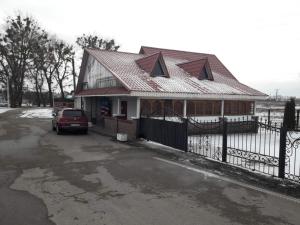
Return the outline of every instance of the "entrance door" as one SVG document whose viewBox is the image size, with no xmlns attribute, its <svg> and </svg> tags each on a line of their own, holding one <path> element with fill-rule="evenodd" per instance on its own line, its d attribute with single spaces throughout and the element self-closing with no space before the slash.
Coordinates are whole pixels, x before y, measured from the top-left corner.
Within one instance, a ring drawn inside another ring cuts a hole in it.
<svg viewBox="0 0 300 225">
<path fill-rule="evenodd" d="M 126 119 L 127 119 L 127 101 L 121 101 L 121 113 L 123 118 Z"/>
</svg>

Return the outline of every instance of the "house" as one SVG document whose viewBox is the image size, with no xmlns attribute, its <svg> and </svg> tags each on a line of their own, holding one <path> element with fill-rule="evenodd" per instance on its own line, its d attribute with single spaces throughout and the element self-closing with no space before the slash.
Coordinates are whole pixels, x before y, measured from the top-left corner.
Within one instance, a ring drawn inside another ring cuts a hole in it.
<svg viewBox="0 0 300 225">
<path fill-rule="evenodd" d="M 92 122 L 113 132 L 116 126 L 122 130 L 135 132 L 136 120 L 142 115 L 153 115 L 160 116 L 164 114 L 171 115 L 180 115 L 184 117 L 198 117 L 205 118 L 229 116 L 250 115 L 255 114 L 255 101 L 265 99 L 266 95 L 254 89 L 239 82 L 215 55 L 149 47 L 142 46 L 138 54 L 94 49 L 85 49 L 82 61 L 75 97 L 75 107 L 84 109 Z"/>
</svg>

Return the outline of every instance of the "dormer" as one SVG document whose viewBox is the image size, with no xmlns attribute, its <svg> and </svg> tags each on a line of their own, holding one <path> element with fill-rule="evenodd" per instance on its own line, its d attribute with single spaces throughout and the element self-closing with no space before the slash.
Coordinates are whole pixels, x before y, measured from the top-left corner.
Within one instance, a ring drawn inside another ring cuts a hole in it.
<svg viewBox="0 0 300 225">
<path fill-rule="evenodd" d="M 169 77 L 169 74 L 161 52 L 159 52 L 142 58 L 141 58 L 135 61 L 138 65 L 139 67 L 145 71 L 150 74 L 151 77 Z"/>
<path fill-rule="evenodd" d="M 210 67 L 209 62 L 207 58 L 201 58 L 203 59 L 198 59 L 196 60 L 178 64 L 177 65 L 191 75 L 198 78 L 200 80 L 214 80 L 213 77 L 212 72 Z"/>
</svg>

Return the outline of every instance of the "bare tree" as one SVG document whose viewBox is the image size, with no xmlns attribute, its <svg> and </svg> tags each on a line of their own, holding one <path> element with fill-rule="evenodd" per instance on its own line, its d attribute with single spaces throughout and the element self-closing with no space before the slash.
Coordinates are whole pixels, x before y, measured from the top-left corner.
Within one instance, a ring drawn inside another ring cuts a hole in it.
<svg viewBox="0 0 300 225">
<path fill-rule="evenodd" d="M 73 46 L 69 45 L 62 41 L 56 41 L 54 50 L 54 54 L 56 61 L 58 65 L 55 70 L 54 77 L 55 78 L 61 93 L 61 98 L 65 98 L 64 91 L 64 90 L 66 86 L 70 86 L 68 83 L 72 74 L 72 61 L 74 54 L 73 50 Z"/>
<path fill-rule="evenodd" d="M 120 46 L 116 44 L 114 39 L 108 40 L 106 40 L 99 36 L 93 35 L 89 35 L 83 34 L 82 36 L 77 38 L 76 43 L 82 48 L 94 48 L 108 50 L 116 51 L 118 50 Z"/>
<path fill-rule="evenodd" d="M 41 39 L 46 38 L 42 35 L 41 28 L 37 25 L 36 21 L 31 18 L 18 15 L 16 18 L 8 18 L 6 22 L 6 27 L 4 33 L 0 33 L 0 69 L 1 79 L 5 84 L 5 80 L 9 80 L 8 85 L 10 90 L 11 107 L 21 106 L 22 102 L 24 82 L 28 71 L 28 68 L 32 60 L 33 52 L 33 46 Z"/>
</svg>

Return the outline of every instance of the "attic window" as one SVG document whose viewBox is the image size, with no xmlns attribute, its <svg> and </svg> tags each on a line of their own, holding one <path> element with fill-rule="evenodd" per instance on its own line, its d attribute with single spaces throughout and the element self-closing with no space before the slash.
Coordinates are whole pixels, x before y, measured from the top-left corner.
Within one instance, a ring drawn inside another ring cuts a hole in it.
<svg viewBox="0 0 300 225">
<path fill-rule="evenodd" d="M 165 74 L 162 68 L 160 61 L 156 61 L 158 62 L 156 63 L 152 72 L 152 76 L 156 77 L 159 76 L 165 76 Z"/>
<path fill-rule="evenodd" d="M 161 53 L 160 52 L 152 55 L 141 58 L 137 60 L 136 61 L 139 67 L 148 73 L 153 77 L 169 77 L 169 74 L 165 63 L 163 57 Z"/>
<path fill-rule="evenodd" d="M 177 66 L 178 66 L 184 70 L 192 76 L 196 77 L 200 80 L 214 80 L 213 77 L 209 62 L 207 58 L 202 58 L 204 59 L 200 59 L 183 63 L 177 64 Z"/>
<path fill-rule="evenodd" d="M 204 79 L 209 79 L 209 77 L 206 67 L 205 69 L 205 65 L 203 69 L 200 73 L 200 78 L 202 75 Z"/>
</svg>

